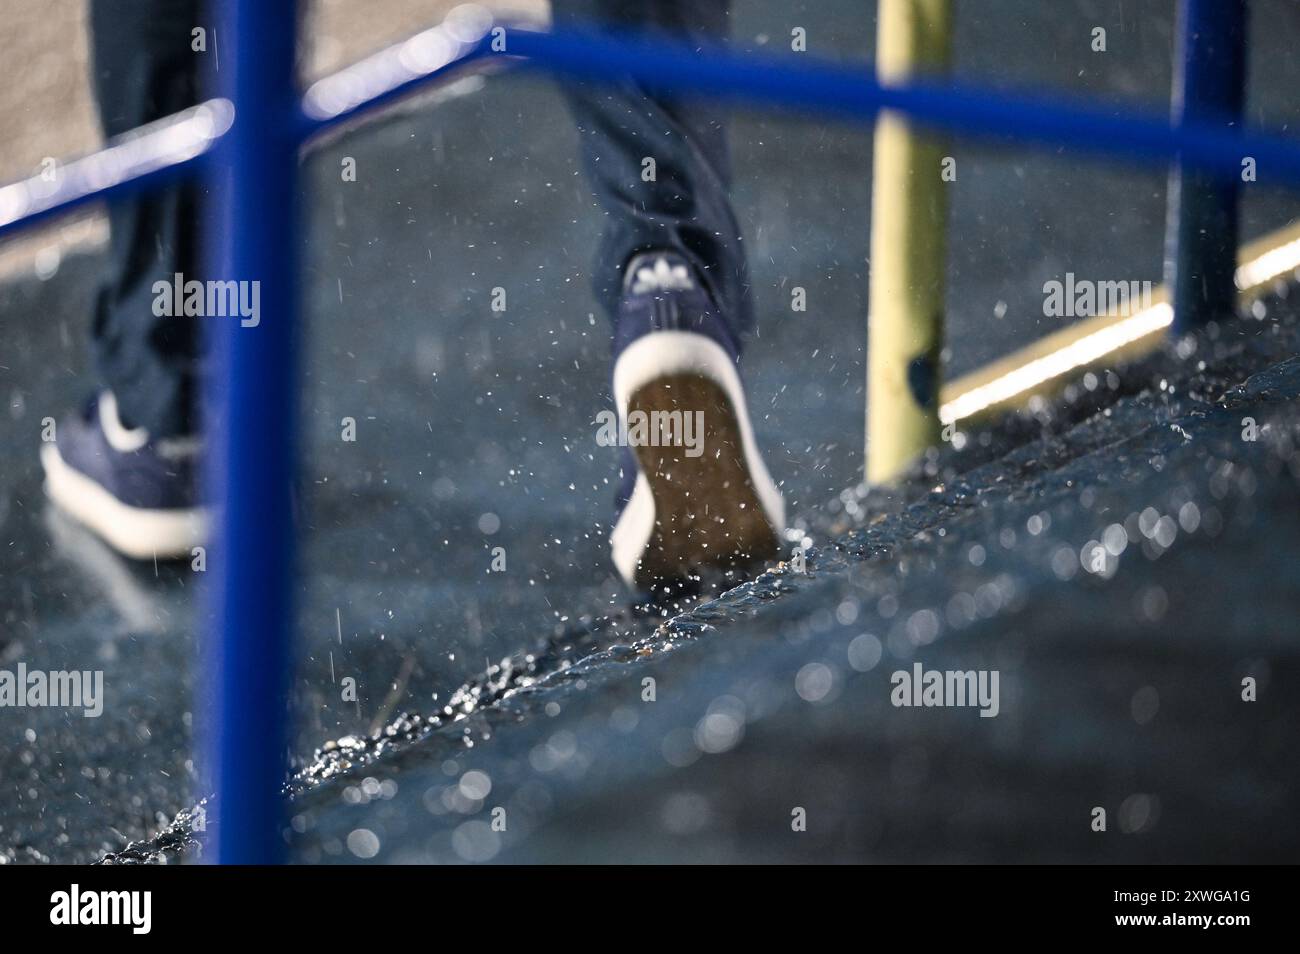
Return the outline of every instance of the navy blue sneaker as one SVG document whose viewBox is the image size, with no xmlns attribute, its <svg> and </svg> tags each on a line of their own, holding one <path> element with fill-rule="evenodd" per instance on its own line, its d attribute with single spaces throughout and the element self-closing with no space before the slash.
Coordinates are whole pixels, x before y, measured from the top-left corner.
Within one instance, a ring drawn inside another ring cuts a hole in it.
<svg viewBox="0 0 1300 954">
<path fill-rule="evenodd" d="M 625 451 L 620 507 L 610 538 L 614 566 L 630 586 L 647 589 L 692 578 L 707 570 L 747 569 L 777 556 L 784 523 L 784 502 L 757 449 L 738 371 L 738 342 L 686 260 L 673 252 L 640 253 L 627 266 L 616 331 L 613 389 Z"/>
<path fill-rule="evenodd" d="M 59 507 L 100 536 L 121 554 L 138 559 L 186 557 L 205 540 L 207 518 L 198 496 L 200 445 L 197 439 L 189 438 L 151 440 L 146 429 L 127 429 L 120 421 L 112 393 L 105 391 L 89 402 L 83 414 L 58 422 L 55 441 L 41 445 L 41 460 L 45 473 L 47 494 Z"/>
</svg>

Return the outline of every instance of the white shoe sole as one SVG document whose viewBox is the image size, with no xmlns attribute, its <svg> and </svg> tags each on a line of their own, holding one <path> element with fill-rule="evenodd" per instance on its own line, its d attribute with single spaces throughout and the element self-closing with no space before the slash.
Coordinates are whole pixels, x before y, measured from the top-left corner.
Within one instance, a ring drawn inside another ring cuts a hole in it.
<svg viewBox="0 0 1300 954">
<path fill-rule="evenodd" d="M 153 509 L 133 507 L 123 503 L 96 482 L 67 464 L 53 442 L 41 445 L 41 461 L 46 477 L 45 487 L 48 497 L 68 514 L 100 536 L 117 551 L 135 560 L 187 558 L 194 547 L 203 545 L 207 538 L 208 516 L 204 508 L 180 509 Z"/>
<path fill-rule="evenodd" d="M 644 585 L 689 571 L 694 566 L 722 566 L 775 555 L 785 523 L 784 502 L 761 457 L 753 435 L 741 382 L 731 357 L 712 339 L 692 332 L 661 331 L 640 338 L 620 355 L 614 371 L 614 395 L 621 422 L 626 423 L 633 403 L 647 403 L 652 410 L 679 403 L 673 393 L 697 405 L 709 402 L 713 410 L 706 414 L 703 455 L 692 459 L 679 447 L 634 448 L 640 469 L 633 492 L 610 535 L 612 558 L 617 571 L 630 586 Z"/>
</svg>

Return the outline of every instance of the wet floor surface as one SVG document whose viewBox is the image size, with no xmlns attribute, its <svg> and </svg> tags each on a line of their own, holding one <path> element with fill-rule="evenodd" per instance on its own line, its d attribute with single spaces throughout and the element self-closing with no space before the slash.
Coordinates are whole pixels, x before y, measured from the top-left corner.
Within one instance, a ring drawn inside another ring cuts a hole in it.
<svg viewBox="0 0 1300 954">
<path fill-rule="evenodd" d="M 778 574 L 669 626 L 628 619 L 605 553 L 616 460 L 594 441 L 596 413 L 608 406 L 608 331 L 584 277 L 601 217 L 585 197 L 568 122 L 554 91 L 535 79 L 496 77 L 462 86 L 455 97 L 331 143 L 310 160 L 300 611 L 294 854 L 301 860 L 727 860 L 822 858 L 1270 858 L 1296 846 L 1282 813 L 1295 783 L 1280 689 L 1296 676 L 1287 619 L 1298 594 L 1286 563 L 1297 520 L 1284 435 L 1294 434 L 1289 371 L 1247 405 L 1278 422 L 1260 443 L 1233 442 L 1233 414 L 1154 392 L 1002 460 L 875 528 L 851 530 L 864 512 L 898 512 L 897 502 L 839 496 L 860 478 L 870 138 L 856 131 L 743 115 L 735 124 L 736 204 L 749 245 L 761 328 L 745 359 L 751 406 L 773 472 L 815 544 L 811 575 Z M 107 706 L 98 720 L 51 710 L 0 713 L 0 858 L 86 862 L 148 835 L 194 801 L 190 684 L 201 576 L 186 567 L 125 564 L 46 509 L 34 451 L 42 418 L 61 414 L 81 396 L 82 336 L 98 260 L 66 261 L 52 280 L 5 285 L 0 543 L 0 664 L 106 670 Z M 950 368 L 962 372 L 1060 325 L 1042 316 L 1042 282 L 1068 270 L 1102 279 L 1159 279 L 1164 177 L 984 147 L 959 150 L 950 299 Z M 1115 4 L 1047 21 L 1028 3 L 1010 33 L 1056 38 L 1053 58 L 979 20 L 963 24 L 968 73 L 1159 105 L 1167 84 L 1167 19 L 1124 30 L 1105 71 L 1094 69 L 1067 39 Z M 928 668 L 1000 668 L 1003 700 L 1000 716 L 890 706 L 889 674 L 916 658 Z M 1175 540 L 1151 560 L 1141 525 L 1106 581 L 1076 567 L 1085 544 L 1150 507 L 1177 524 Z M 871 24 L 852 26 L 843 11 L 806 15 L 811 31 L 836 35 L 834 55 L 864 57 Z M 743 3 L 736 33 L 757 49 L 790 32 L 784 11 Z M 1248 235 L 1285 223 L 1300 206 L 1271 192 L 1246 197 Z M 1285 77 L 1259 84 L 1260 118 L 1288 123 Z M 393 724 L 394 742 L 370 764 L 368 736 Z M 1281 346 L 1221 381 L 1222 390 L 1281 356 Z M 1232 703 L 1242 677 L 1256 674 L 1260 702 Z M 1108 808 L 1111 832 L 1089 832 L 1091 807 Z M 790 311 L 792 287 L 808 289 L 808 313 Z M 431 726 L 446 705 L 472 718 Z M 357 183 L 338 176 L 343 157 L 357 159 Z M 1188 502 L 1202 518 L 1189 532 L 1179 517 Z M 807 831 L 790 831 L 793 809 L 806 809 Z M 507 290 L 507 311 L 489 309 L 496 287 Z M 343 441 L 344 417 L 356 421 L 356 441 Z M 507 568 L 490 573 L 496 546 Z"/>
<path fill-rule="evenodd" d="M 1294 858 L 1300 839 L 1295 819 L 1299 730 L 1288 703 L 1300 672 L 1293 611 L 1300 601 L 1294 554 L 1300 528 L 1300 361 L 1292 360 L 1224 389 L 1224 377 L 1191 383 L 1214 401 L 1156 391 L 1131 396 L 1057 436 L 1023 446 L 1000 460 L 948 479 L 908 508 L 814 550 L 808 574 L 774 573 L 643 635 L 544 675 L 489 711 L 441 730 L 410 749 L 297 798 L 295 851 L 302 860 L 381 860 L 770 861 L 823 860 L 1256 861 Z M 972 711 L 891 706 L 891 675 L 919 663 L 927 670 L 998 670 L 1001 710 L 991 719 Z M 1108 832 L 1092 831 L 1094 808 L 1108 810 Z M 1242 439 L 1246 417 L 1262 429 L 1254 443 Z M 1258 701 L 1242 701 L 1245 678 L 1256 680 Z M 807 831 L 792 831 L 792 815 L 806 812 Z"/>
<path fill-rule="evenodd" d="M 1299 731 L 1288 703 L 1300 673 L 1293 621 L 1300 583 L 1292 568 L 1300 524 L 1300 358 L 1268 366 L 1268 355 L 1295 352 L 1297 328 L 1269 325 L 1253 340 L 1234 341 L 1205 374 L 1121 397 L 1100 411 L 1040 421 L 1046 435 L 974 468 L 952 455 L 904 501 L 846 495 L 843 504 L 877 515 L 810 548 L 804 573 L 788 564 L 658 625 L 596 622 L 504 662 L 462 689 L 446 709 L 404 714 L 373 739 L 342 738 L 320 750 L 293 782 L 293 857 L 302 861 L 454 862 L 459 861 L 1279 861 L 1294 857 L 1300 838 L 1295 819 Z M 922 670 L 997 671 L 1000 687 L 983 708 L 910 708 L 893 704 L 895 673 Z M 118 859 L 194 857 L 194 850 L 158 854 L 155 842 Z M 1106 810 L 1106 832 L 1094 831 L 1097 808 Z"/>
</svg>

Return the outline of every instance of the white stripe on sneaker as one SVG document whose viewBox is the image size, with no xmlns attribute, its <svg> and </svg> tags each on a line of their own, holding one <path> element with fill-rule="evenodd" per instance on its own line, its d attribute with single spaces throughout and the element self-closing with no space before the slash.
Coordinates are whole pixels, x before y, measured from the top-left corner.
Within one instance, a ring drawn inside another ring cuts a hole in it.
<svg viewBox="0 0 1300 954">
<path fill-rule="evenodd" d="M 143 428 L 126 429 L 121 422 L 117 412 L 115 397 L 111 391 L 102 391 L 97 402 L 99 424 L 110 447 L 119 453 L 131 453 L 139 450 L 147 444 L 149 439 L 148 431 Z"/>
</svg>

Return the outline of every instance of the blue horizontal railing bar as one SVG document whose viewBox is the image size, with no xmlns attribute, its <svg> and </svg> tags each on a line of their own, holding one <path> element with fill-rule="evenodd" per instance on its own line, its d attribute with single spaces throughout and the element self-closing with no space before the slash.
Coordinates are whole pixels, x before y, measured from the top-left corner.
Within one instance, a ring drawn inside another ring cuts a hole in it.
<svg viewBox="0 0 1300 954">
<path fill-rule="evenodd" d="M 655 90 L 672 93 L 696 93 L 812 111 L 821 115 L 871 122 L 882 108 L 904 113 L 920 124 L 977 137 L 1002 137 L 1009 140 L 1166 163 L 1173 158 L 1226 175 L 1239 176 L 1243 157 L 1249 156 L 1280 183 L 1300 187 L 1300 141 L 1269 134 L 1234 131 L 1204 123 L 1171 124 L 1166 113 L 1143 112 L 1127 106 L 1104 108 L 1056 97 L 1035 96 L 954 83 L 917 82 L 901 86 L 881 85 L 870 70 L 813 60 L 794 66 L 792 54 L 780 58 L 737 53 L 726 48 L 643 41 L 597 34 L 508 31 L 505 53 L 523 58 L 523 64 L 591 81 L 629 76 Z"/>
<path fill-rule="evenodd" d="M 870 123 L 882 108 L 906 113 L 919 123 L 976 137 L 995 137 L 1045 146 L 1064 146 L 1098 155 L 1117 155 L 1166 165 L 1173 158 L 1234 177 L 1239 174 L 1243 157 L 1249 156 L 1280 183 L 1300 188 L 1300 141 L 1270 134 L 1227 129 L 1202 122 L 1172 126 L 1165 114 L 1118 105 L 1107 109 L 1065 98 L 1021 94 L 964 84 L 919 82 L 898 86 L 879 84 L 871 70 L 802 56 L 797 65 L 792 58 L 739 53 L 722 46 L 701 46 L 574 31 L 556 33 L 511 28 L 503 35 L 504 50 L 493 51 L 490 33 L 475 43 L 462 43 L 458 51 L 424 73 L 391 69 L 400 57 L 401 44 L 379 55 L 313 85 L 313 90 L 347 78 L 369 93 L 332 112 L 304 116 L 307 137 L 354 119 L 473 64 L 489 61 L 565 74 L 577 79 L 610 82 L 630 77 L 649 88 L 667 93 L 703 95 Z"/>
<path fill-rule="evenodd" d="M 702 47 L 577 32 L 557 33 L 512 29 L 505 32 L 505 51 L 494 51 L 490 32 L 471 42 L 450 38 L 431 64 L 402 54 L 418 39 L 435 37 L 439 26 L 312 84 L 296 114 L 285 119 L 301 143 L 420 91 L 489 65 L 545 70 L 585 81 L 614 82 L 630 77 L 652 89 L 679 94 L 695 94 L 791 110 L 805 118 L 822 117 L 870 123 L 882 108 L 905 113 L 921 124 L 955 133 L 1165 164 L 1175 159 L 1225 175 L 1238 175 L 1244 157 L 1254 158 L 1261 181 L 1300 189 L 1300 141 L 1262 132 L 1228 129 L 1197 122 L 1174 126 L 1162 115 L 1122 106 L 1105 108 L 1060 97 L 1034 96 L 956 83 L 879 84 L 870 70 L 797 55 L 777 57 L 735 52 L 722 47 Z M 127 196 L 193 172 L 224 133 L 222 129 L 197 155 L 190 144 L 175 148 L 171 159 L 154 155 L 154 165 L 118 170 L 110 185 L 94 186 L 88 175 L 66 176 L 76 166 L 87 172 L 107 163 L 118 143 L 64 166 L 60 181 L 52 191 L 36 177 L 0 188 L 0 237 L 96 199 Z M 335 109 L 323 101 L 332 84 L 361 95 L 341 95 Z M 23 206 L 20 197 L 40 197 L 32 206 Z M 179 122 L 186 113 L 163 122 Z"/>
<path fill-rule="evenodd" d="M 212 156 L 212 150 L 233 123 L 234 109 L 229 100 L 213 99 L 154 123 L 111 142 L 106 148 L 66 163 L 57 163 L 52 181 L 38 175 L 0 188 L 0 238 L 95 201 L 132 197 L 144 191 L 166 185 L 193 174 Z"/>
</svg>

